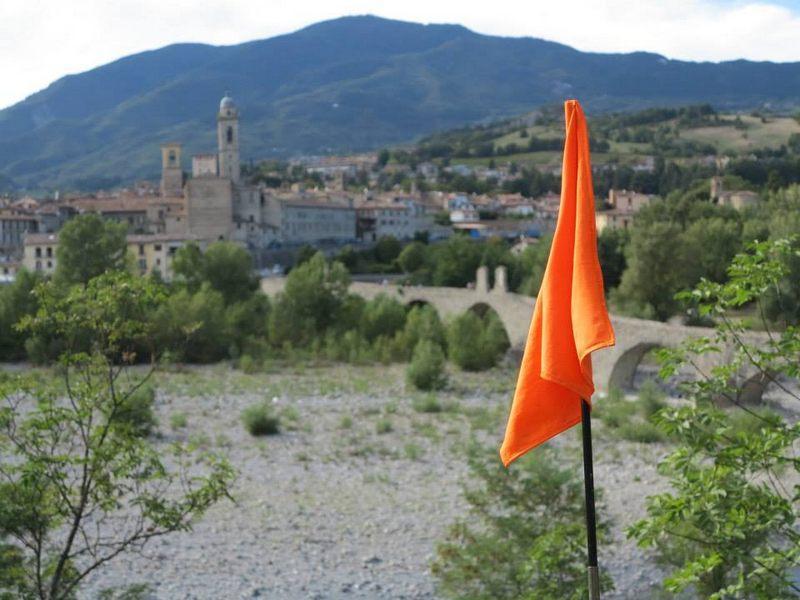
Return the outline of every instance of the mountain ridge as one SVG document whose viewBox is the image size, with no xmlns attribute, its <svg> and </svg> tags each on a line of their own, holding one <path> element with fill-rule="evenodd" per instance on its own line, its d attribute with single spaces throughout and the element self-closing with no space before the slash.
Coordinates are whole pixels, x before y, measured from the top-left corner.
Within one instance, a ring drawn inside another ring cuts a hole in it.
<svg viewBox="0 0 800 600">
<path fill-rule="evenodd" d="M 37 189 L 97 187 L 159 174 L 159 143 L 170 140 L 184 141 L 187 155 L 215 149 L 215 114 L 219 98 L 229 89 L 241 108 L 242 155 L 245 160 L 305 153 L 364 150 L 409 141 L 434 131 L 523 113 L 570 96 L 579 97 L 590 112 L 685 104 L 703 101 L 725 109 L 746 109 L 767 105 L 785 109 L 800 105 L 800 63 L 777 63 L 740 60 L 719 63 L 675 61 L 653 53 L 608 54 L 583 52 L 559 43 L 536 38 L 495 37 L 477 33 L 457 24 L 419 24 L 361 15 L 319 22 L 289 34 L 227 46 L 192 43 L 175 44 L 127 56 L 83 73 L 67 75 L 18 103 L 0 111 L 0 176 L 20 188 Z"/>
</svg>

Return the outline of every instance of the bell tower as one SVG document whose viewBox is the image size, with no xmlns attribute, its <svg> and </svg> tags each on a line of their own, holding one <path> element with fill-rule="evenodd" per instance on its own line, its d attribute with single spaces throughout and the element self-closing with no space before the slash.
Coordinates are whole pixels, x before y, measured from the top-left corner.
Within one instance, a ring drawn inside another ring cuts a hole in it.
<svg viewBox="0 0 800 600">
<path fill-rule="evenodd" d="M 239 183 L 240 175 L 239 142 L 238 109 L 227 91 L 220 103 L 220 109 L 217 117 L 218 127 L 219 171 L 219 177 L 230 179 L 234 183 Z"/>
<path fill-rule="evenodd" d="M 160 189 L 162 196 L 169 197 L 181 196 L 183 193 L 183 185 L 184 181 L 183 172 L 181 164 L 181 144 L 175 142 L 167 143 L 161 145 L 162 159 L 162 173 Z"/>
</svg>

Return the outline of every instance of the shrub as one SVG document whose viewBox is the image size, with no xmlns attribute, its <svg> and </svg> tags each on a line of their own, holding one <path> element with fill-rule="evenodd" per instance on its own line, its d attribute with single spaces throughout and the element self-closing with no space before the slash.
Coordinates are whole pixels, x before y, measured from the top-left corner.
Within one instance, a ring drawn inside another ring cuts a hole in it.
<svg viewBox="0 0 800 600">
<path fill-rule="evenodd" d="M 429 340 L 420 340 L 414 350 L 412 360 L 406 371 L 407 379 L 411 385 L 420 390 L 431 390 L 444 388 L 447 383 L 447 376 L 445 370 L 445 358 L 441 347 Z"/>
<path fill-rule="evenodd" d="M 621 425 L 618 430 L 619 437 L 629 441 L 648 444 L 665 441 L 666 437 L 662 431 L 654 424 L 648 421 L 630 421 Z"/>
<path fill-rule="evenodd" d="M 350 330 L 342 334 L 330 330 L 325 336 L 324 355 L 330 360 L 352 363 L 356 364 L 368 362 L 372 357 L 371 350 L 369 344 L 357 330 Z"/>
<path fill-rule="evenodd" d="M 255 359 L 249 354 L 245 354 L 239 358 L 238 363 L 238 368 L 243 372 L 247 374 L 253 374 L 259 372 L 261 366 L 259 361 Z"/>
<path fill-rule="evenodd" d="M 448 353 L 451 358 L 460 368 L 470 371 L 479 371 L 488 369 L 496 365 L 500 358 L 510 345 L 502 323 L 493 311 L 482 318 L 470 310 L 458 317 L 451 323 L 447 333 Z"/>
<path fill-rule="evenodd" d="M 376 432 L 379 434 L 385 434 L 393 431 L 393 425 L 390 419 L 386 418 L 382 418 L 376 422 Z"/>
<path fill-rule="evenodd" d="M 495 447 L 484 448 L 474 444 L 468 454 L 470 474 L 465 495 L 470 514 L 458 520 L 450 527 L 445 539 L 438 544 L 432 571 L 438 582 L 437 590 L 443 597 L 469 600 L 564 599 L 577 600 L 588 597 L 585 572 L 583 493 L 578 464 L 565 464 L 563 453 L 557 460 L 549 448 L 543 447 L 519 459 L 511 469 L 506 470 L 499 461 Z M 607 525 L 599 521 L 599 542 L 604 542 Z M 606 590 L 613 587 L 605 572 L 600 586 Z"/>
<path fill-rule="evenodd" d="M 170 426 L 173 430 L 186 428 L 187 424 L 187 418 L 185 413 L 179 412 L 175 412 L 170 417 Z"/>
<path fill-rule="evenodd" d="M 406 357 L 411 357 L 414 349 L 420 340 L 430 340 L 444 349 L 446 346 L 446 338 L 445 329 L 436 310 L 432 306 L 425 304 L 425 305 L 413 307 L 407 316 L 404 329 L 401 336 Z"/>
<path fill-rule="evenodd" d="M 649 379 L 643 383 L 639 390 L 638 399 L 639 408 L 643 416 L 648 419 L 651 417 L 665 406 L 665 394 L 655 381 Z"/>
<path fill-rule="evenodd" d="M 157 425 L 157 420 L 153 411 L 155 396 L 155 390 L 151 385 L 143 384 L 124 397 L 114 416 L 115 422 L 130 428 L 131 433 L 139 437 L 145 437 L 151 434 Z"/>
<path fill-rule="evenodd" d="M 598 418 L 609 428 L 616 428 L 620 427 L 631 420 L 636 414 L 638 408 L 636 403 L 627 401 L 621 389 L 616 388 L 611 388 L 606 397 L 594 403 L 593 410 Z"/>
<path fill-rule="evenodd" d="M 415 398 L 411 404 L 415 411 L 423 413 L 437 413 L 442 412 L 443 408 L 442 404 L 434 394 L 426 394 Z"/>
<path fill-rule="evenodd" d="M 373 299 L 367 302 L 364 308 L 361 323 L 361 330 L 366 339 L 371 342 L 380 336 L 393 337 L 396 332 L 404 327 L 406 318 L 406 308 L 396 300 L 380 293 Z"/>
<path fill-rule="evenodd" d="M 272 435 L 280 433 L 280 420 L 278 416 L 274 414 L 271 405 L 265 402 L 253 405 L 245 409 L 242 413 L 242 420 L 246 429 L 251 435 L 256 436 Z"/>
</svg>

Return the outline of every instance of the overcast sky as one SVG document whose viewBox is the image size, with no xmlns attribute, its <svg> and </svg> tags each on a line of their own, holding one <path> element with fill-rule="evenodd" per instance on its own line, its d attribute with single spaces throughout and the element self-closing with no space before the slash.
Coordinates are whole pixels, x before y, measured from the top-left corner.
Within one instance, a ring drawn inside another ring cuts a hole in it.
<svg viewBox="0 0 800 600">
<path fill-rule="evenodd" d="M 64 75 L 83 71 L 132 53 L 186 41 L 229 44 L 286 33 L 318 21 L 353 14 L 370 14 L 418 22 L 459 23 L 481 33 L 511 36 L 534 36 L 561 42 L 583 50 L 610 52 L 648 50 L 673 58 L 716 61 L 739 58 L 779 61 L 800 61 L 800 0 L 494 0 L 485 3 L 466 0 L 189 0 L 1 0 L 0 7 L 0 108 L 15 103 Z"/>
</svg>

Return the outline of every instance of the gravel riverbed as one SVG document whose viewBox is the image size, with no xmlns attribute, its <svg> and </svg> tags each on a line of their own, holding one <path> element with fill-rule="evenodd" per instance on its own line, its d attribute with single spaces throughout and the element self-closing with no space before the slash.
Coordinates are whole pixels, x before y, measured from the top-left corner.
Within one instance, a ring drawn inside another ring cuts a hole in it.
<svg viewBox="0 0 800 600">
<path fill-rule="evenodd" d="M 467 473 L 464 445 L 476 434 L 487 443 L 499 444 L 515 374 L 508 368 L 484 374 L 453 374 L 451 388 L 438 397 L 457 409 L 436 413 L 420 413 L 411 406 L 415 393 L 405 390 L 402 367 L 319 367 L 289 368 L 248 376 L 221 365 L 158 375 L 157 415 L 160 423 L 156 443 L 165 446 L 178 438 L 227 455 L 239 474 L 233 493 L 236 501 L 217 504 L 189 531 L 154 540 L 141 555 L 121 556 L 93 574 L 80 596 L 94 599 L 105 588 L 148 583 L 151 597 L 161 599 L 236 599 L 243 598 L 308 599 L 359 598 L 426 599 L 437 598 L 429 567 L 437 543 L 453 520 L 465 514 L 462 486 Z M 610 438 L 599 425 L 595 440 L 597 485 L 604 490 L 602 509 L 613 524 L 611 544 L 601 549 L 601 564 L 614 578 L 617 590 L 605 598 L 652 598 L 662 575 L 650 559 L 624 536 L 624 527 L 643 515 L 646 496 L 664 488 L 654 466 L 667 449 L 659 444 L 637 444 Z M 266 398 L 283 414 L 284 431 L 276 436 L 254 438 L 245 431 L 240 416 L 242 409 Z M 555 440 L 568 454 L 577 455 L 579 428 Z M 184 417 L 186 426 L 174 425 Z"/>
</svg>

